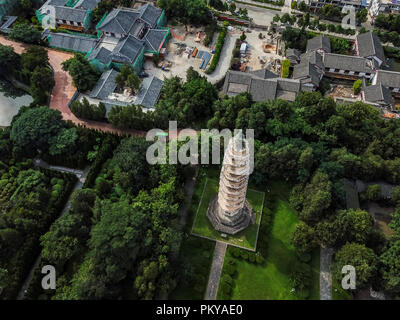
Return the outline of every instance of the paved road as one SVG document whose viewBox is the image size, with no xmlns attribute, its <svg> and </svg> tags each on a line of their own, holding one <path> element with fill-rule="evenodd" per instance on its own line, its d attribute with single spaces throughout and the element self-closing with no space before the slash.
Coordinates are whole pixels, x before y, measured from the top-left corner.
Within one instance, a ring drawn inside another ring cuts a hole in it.
<svg viewBox="0 0 400 320">
<path fill-rule="evenodd" d="M 79 180 L 76 183 L 71 193 L 68 201 L 61 212 L 60 217 L 64 215 L 69 212 L 71 205 L 70 198 L 74 191 L 81 189 L 86 179 L 87 175 L 89 171 L 89 166 L 83 170 L 72 169 L 64 167 L 52 166 L 49 165 L 45 162 L 40 159 L 34 159 L 35 166 L 44 168 L 61 172 L 66 172 L 74 174 L 78 177 Z M 30 271 L 21 288 L 17 296 L 17 300 L 23 300 L 27 289 L 33 277 L 34 272 L 37 268 L 40 262 L 41 253 L 39 254 L 30 270 Z"/>
<path fill-rule="evenodd" d="M 332 300 L 332 277 L 330 269 L 333 255 L 334 251 L 332 248 L 321 247 L 320 252 L 320 300 Z"/>
<path fill-rule="evenodd" d="M 232 56 L 232 52 L 235 44 L 236 39 L 240 37 L 240 35 L 238 34 L 231 34 L 229 31 L 225 39 L 224 45 L 222 49 L 218 65 L 212 74 L 206 74 L 207 79 L 212 83 L 214 84 L 221 80 L 225 75 L 229 68 Z"/>
<path fill-rule="evenodd" d="M 223 265 L 227 246 L 227 244 L 222 242 L 217 241 L 215 247 L 213 259 L 210 272 L 208 283 L 205 295 L 204 300 L 216 300 Z"/>
</svg>

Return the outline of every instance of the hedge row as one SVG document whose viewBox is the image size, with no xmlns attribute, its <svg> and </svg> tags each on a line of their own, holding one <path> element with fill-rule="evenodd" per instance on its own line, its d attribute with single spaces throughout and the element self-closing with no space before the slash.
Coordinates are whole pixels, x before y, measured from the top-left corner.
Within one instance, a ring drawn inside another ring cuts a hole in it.
<svg viewBox="0 0 400 320">
<path fill-rule="evenodd" d="M 289 72 L 290 64 L 290 60 L 288 59 L 284 59 L 282 62 L 282 78 L 289 78 Z"/>
<path fill-rule="evenodd" d="M 90 168 L 84 184 L 82 188 L 92 188 L 94 185 L 97 177 L 101 170 L 103 164 L 106 160 L 112 156 L 114 150 L 119 144 L 121 138 L 118 135 L 108 134 L 102 142 L 101 146 L 98 151 L 97 155 L 93 163 Z"/>
<path fill-rule="evenodd" d="M 218 37 L 217 43 L 215 48 L 215 52 L 210 65 L 208 69 L 206 71 L 207 74 L 211 74 L 215 69 L 219 61 L 223 46 L 224 46 L 225 38 L 227 34 L 227 26 L 224 26 L 221 31 Z"/>
<path fill-rule="evenodd" d="M 47 209 L 52 220 L 45 221 L 43 227 L 36 233 L 32 233 L 25 239 L 23 244 L 18 251 L 16 255 L 14 255 L 9 263 L 12 271 L 7 278 L 6 286 L 2 293 L 4 299 L 11 300 L 16 298 L 19 290 L 23 284 L 24 281 L 41 250 L 39 239 L 44 232 L 50 228 L 51 223 L 53 223 L 60 213 L 66 203 L 71 192 L 77 180 L 76 176 L 71 174 L 58 172 L 42 168 L 38 169 L 47 175 L 50 179 L 56 177 L 64 180 L 64 186 L 57 199 L 52 204 L 51 208 Z"/>
</svg>

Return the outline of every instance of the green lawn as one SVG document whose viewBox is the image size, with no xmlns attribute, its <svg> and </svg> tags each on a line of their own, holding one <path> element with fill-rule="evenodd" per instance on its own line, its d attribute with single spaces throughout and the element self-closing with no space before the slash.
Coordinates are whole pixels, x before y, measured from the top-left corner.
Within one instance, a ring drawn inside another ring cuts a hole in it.
<svg viewBox="0 0 400 320">
<path fill-rule="evenodd" d="M 214 250 L 215 246 L 215 242 L 189 235 L 205 184 L 207 176 L 215 176 L 217 170 L 200 170 L 196 184 L 196 188 L 193 195 L 187 223 L 184 230 L 185 235 L 183 238 L 180 253 L 180 260 L 192 266 L 195 279 L 192 283 L 186 283 L 179 280 L 177 286 L 173 292 L 169 295 L 169 299 L 174 300 L 184 300 L 188 299 L 193 300 L 199 300 L 203 299 L 206 288 Z M 181 275 L 177 278 L 181 280 L 183 276 Z"/>
<path fill-rule="evenodd" d="M 247 200 L 256 212 L 256 223 L 251 225 L 241 232 L 233 236 L 229 235 L 226 237 L 221 237 L 221 232 L 215 230 L 208 218 L 206 214 L 207 213 L 207 209 L 212 198 L 218 194 L 218 180 L 207 178 L 205 185 L 204 185 L 202 198 L 200 202 L 195 220 L 193 225 L 192 234 L 208 238 L 213 240 L 217 240 L 252 250 L 255 250 L 257 239 L 258 229 L 261 218 L 261 214 L 264 197 L 264 193 L 256 190 L 250 189 L 247 190 Z"/>
<path fill-rule="evenodd" d="M 341 286 L 341 284 L 336 281 L 337 280 L 332 279 L 332 300 L 350 300 L 352 299 L 352 295 L 351 294 L 348 290 L 344 290 Z"/>
<path fill-rule="evenodd" d="M 292 234 L 298 221 L 298 217 L 285 201 L 278 199 L 276 206 L 272 229 L 269 239 L 268 253 L 265 265 L 257 265 L 249 263 L 243 260 L 237 259 L 237 275 L 234 281 L 234 285 L 232 295 L 233 300 L 262 300 L 277 299 L 282 300 L 297 299 L 296 295 L 291 292 L 290 275 L 292 266 L 295 264 L 297 258 L 293 246 L 290 241 Z"/>
<path fill-rule="evenodd" d="M 183 260 L 193 266 L 194 281 L 191 283 L 185 283 L 179 282 L 176 288 L 169 296 L 169 300 L 202 300 L 204 297 L 205 290 L 207 286 L 208 278 L 215 246 L 215 242 L 214 242 L 196 237 L 191 236 L 183 241 L 180 254 Z"/>
</svg>

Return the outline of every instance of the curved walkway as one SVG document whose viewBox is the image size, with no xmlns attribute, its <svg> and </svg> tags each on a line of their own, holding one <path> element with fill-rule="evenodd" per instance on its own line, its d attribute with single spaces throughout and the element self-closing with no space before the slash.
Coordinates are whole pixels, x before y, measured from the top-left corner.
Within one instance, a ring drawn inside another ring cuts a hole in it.
<svg viewBox="0 0 400 320">
<path fill-rule="evenodd" d="M 34 163 L 36 167 L 40 167 L 61 172 L 65 172 L 73 174 L 77 176 L 78 180 L 74 186 L 71 192 L 68 200 L 59 216 L 60 217 L 68 213 L 71 207 L 71 203 L 70 200 L 73 192 L 82 188 L 88 174 L 90 167 L 87 167 L 83 170 L 73 169 L 65 167 L 57 166 L 52 166 L 48 164 L 44 161 L 40 159 L 34 159 Z M 17 300 L 24 300 L 25 294 L 33 277 L 35 271 L 38 267 L 40 262 L 41 252 L 36 259 L 28 274 L 28 275 L 23 284 L 17 296 Z"/>
<path fill-rule="evenodd" d="M 71 111 L 68 106 L 68 102 L 70 101 L 76 90 L 71 77 L 68 72 L 64 71 L 62 68 L 62 62 L 71 58 L 74 54 L 47 48 L 49 58 L 49 62 L 54 72 L 55 85 L 53 88 L 50 100 L 50 108 L 60 111 L 64 120 L 71 120 L 76 125 L 81 125 L 87 128 L 120 134 L 124 134 L 144 136 L 147 132 L 132 129 L 126 130 L 119 129 L 114 127 L 108 123 L 78 119 Z M 0 35 L 0 44 L 13 47 L 14 51 L 18 54 L 23 54 L 29 45 L 13 41 L 10 40 Z"/>
</svg>

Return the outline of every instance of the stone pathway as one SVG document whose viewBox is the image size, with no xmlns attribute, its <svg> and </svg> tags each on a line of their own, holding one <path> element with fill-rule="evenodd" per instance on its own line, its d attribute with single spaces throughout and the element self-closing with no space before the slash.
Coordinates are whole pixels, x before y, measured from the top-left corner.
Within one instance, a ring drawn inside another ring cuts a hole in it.
<svg viewBox="0 0 400 320">
<path fill-rule="evenodd" d="M 320 300 L 332 300 L 332 278 L 330 269 L 333 255 L 334 251 L 332 248 L 321 247 L 320 252 Z"/>
<path fill-rule="evenodd" d="M 42 167 L 44 168 L 61 172 L 66 172 L 71 173 L 76 175 L 79 180 L 75 184 L 70 196 L 70 198 L 74 191 L 81 189 L 86 179 L 87 175 L 89 171 L 89 167 L 82 171 L 80 170 L 67 168 L 65 167 L 53 166 L 49 165 L 44 161 L 40 159 L 34 159 L 35 166 Z M 29 273 L 22 286 L 17 296 L 17 300 L 23 300 L 27 289 L 33 277 L 34 272 L 37 268 L 40 262 L 40 258 L 41 254 L 36 258 L 34 265 L 31 268 Z M 64 215 L 69 212 L 71 205 L 69 198 L 62 211 L 59 217 Z"/>
<path fill-rule="evenodd" d="M 205 295 L 204 300 L 216 300 L 223 265 L 227 246 L 227 244 L 222 242 L 217 241 L 215 247 L 213 259 L 210 272 L 208 283 Z"/>
<path fill-rule="evenodd" d="M 196 178 L 198 173 L 199 167 L 197 166 L 196 165 L 195 170 L 196 170 L 194 176 L 190 179 L 188 179 L 185 183 L 184 190 L 185 188 L 186 197 L 185 204 L 181 207 L 180 212 L 180 217 L 181 215 L 180 222 L 180 226 L 181 230 L 183 230 L 186 224 L 189 210 L 191 205 L 192 198 L 195 190 Z"/>
</svg>

